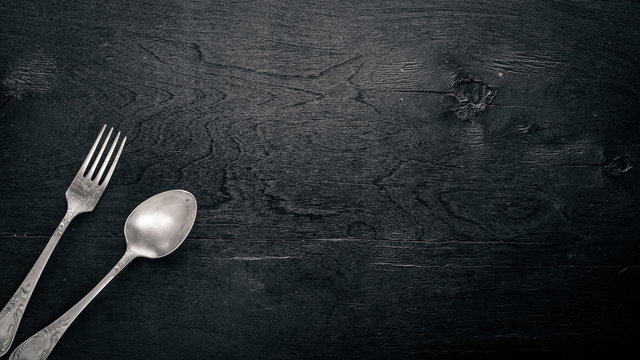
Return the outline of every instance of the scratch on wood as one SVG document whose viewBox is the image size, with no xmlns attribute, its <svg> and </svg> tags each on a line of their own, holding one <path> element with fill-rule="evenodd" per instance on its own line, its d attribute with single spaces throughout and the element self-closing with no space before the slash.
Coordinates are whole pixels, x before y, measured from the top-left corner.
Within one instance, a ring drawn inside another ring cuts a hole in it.
<svg viewBox="0 0 640 360">
<path fill-rule="evenodd" d="M 249 257 L 251 256 L 244 257 L 236 256 L 228 259 L 231 260 L 252 261 L 274 260 L 276 260 L 297 259 L 297 257 L 287 256 L 271 256 L 253 257 Z"/>
<path fill-rule="evenodd" d="M 380 262 L 376 262 L 372 264 L 374 265 L 383 266 L 402 267 L 425 268 L 424 267 L 424 266 L 413 264 L 406 264 L 394 263 Z"/>
</svg>

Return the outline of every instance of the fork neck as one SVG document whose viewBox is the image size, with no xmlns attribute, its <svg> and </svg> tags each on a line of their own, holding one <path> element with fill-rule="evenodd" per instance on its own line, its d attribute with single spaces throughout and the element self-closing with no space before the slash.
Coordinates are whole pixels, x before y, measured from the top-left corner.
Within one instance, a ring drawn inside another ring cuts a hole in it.
<svg viewBox="0 0 640 360">
<path fill-rule="evenodd" d="M 61 236 L 64 232 L 69 224 L 79 213 L 79 212 L 74 209 L 69 208 L 60 223 L 55 232 L 55 234 Z"/>
</svg>

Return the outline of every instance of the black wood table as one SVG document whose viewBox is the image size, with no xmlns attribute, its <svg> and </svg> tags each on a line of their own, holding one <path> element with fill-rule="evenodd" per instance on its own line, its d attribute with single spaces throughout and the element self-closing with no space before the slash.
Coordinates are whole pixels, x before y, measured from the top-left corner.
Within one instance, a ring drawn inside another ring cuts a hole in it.
<svg viewBox="0 0 640 360">
<path fill-rule="evenodd" d="M 475 358 L 603 355 L 615 350 L 636 349 L 640 334 L 640 4 L 629 1 L 326 1 L 151 1 L 3 2 L 0 18 L 0 303 L 9 300 L 66 211 L 64 193 L 103 123 L 124 131 L 129 139 L 110 185 L 95 210 L 73 221 L 50 260 L 27 309 L 14 346 L 53 321 L 94 286 L 119 259 L 125 248 L 122 225 L 134 206 L 158 192 L 178 188 L 194 193 L 200 209 L 191 235 L 176 252 L 160 260 L 136 260 L 109 285 L 65 333 L 49 359 L 126 359 Z"/>
</svg>

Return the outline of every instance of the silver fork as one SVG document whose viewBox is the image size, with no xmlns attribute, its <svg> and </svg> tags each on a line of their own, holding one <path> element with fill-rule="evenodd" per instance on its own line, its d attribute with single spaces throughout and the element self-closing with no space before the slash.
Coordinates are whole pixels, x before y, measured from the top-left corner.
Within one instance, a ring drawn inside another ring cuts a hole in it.
<svg viewBox="0 0 640 360">
<path fill-rule="evenodd" d="M 106 175 L 102 178 L 120 137 L 120 132 L 118 132 L 97 174 L 95 171 L 114 129 L 110 129 L 98 153 L 94 159 L 93 155 L 106 128 L 104 125 L 82 165 L 65 194 L 67 202 L 67 212 L 36 262 L 12 297 L 0 313 L 0 356 L 4 355 L 9 349 L 14 339 L 23 314 L 41 274 L 51 254 L 68 225 L 78 214 L 92 211 L 102 195 L 114 171 L 126 140 L 126 135 L 122 140 L 116 154 Z M 93 158 L 93 163 L 87 172 L 87 169 Z"/>
</svg>

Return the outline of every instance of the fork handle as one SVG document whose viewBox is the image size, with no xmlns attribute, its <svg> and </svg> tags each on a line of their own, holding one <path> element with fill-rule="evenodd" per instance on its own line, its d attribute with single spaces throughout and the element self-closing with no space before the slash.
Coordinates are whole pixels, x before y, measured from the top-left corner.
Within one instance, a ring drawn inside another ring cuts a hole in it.
<svg viewBox="0 0 640 360">
<path fill-rule="evenodd" d="M 29 338 L 17 347 L 10 356 L 9 360 L 45 360 L 49 355 L 61 337 L 71 324 L 84 309 L 107 284 L 125 267 L 137 256 L 132 253 L 127 251 L 113 269 L 87 294 L 71 308 L 52 323 Z"/>
<path fill-rule="evenodd" d="M 50 256 L 68 225 L 77 214 L 74 210 L 69 209 L 62 220 L 41 254 L 17 290 L 5 306 L 0 312 L 0 356 L 4 355 L 9 349 L 14 339 L 23 314 L 35 287 Z"/>
</svg>

